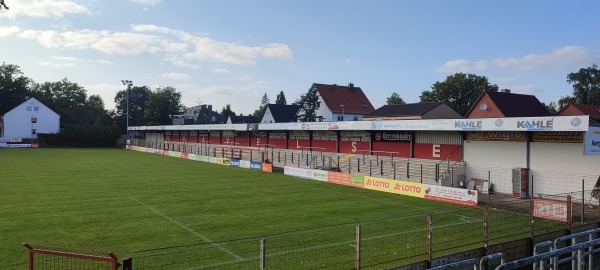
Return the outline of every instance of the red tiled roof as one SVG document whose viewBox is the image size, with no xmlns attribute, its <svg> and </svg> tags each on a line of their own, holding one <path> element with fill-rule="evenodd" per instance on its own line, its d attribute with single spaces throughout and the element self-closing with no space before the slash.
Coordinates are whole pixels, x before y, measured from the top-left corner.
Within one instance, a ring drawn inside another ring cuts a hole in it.
<svg viewBox="0 0 600 270">
<path fill-rule="evenodd" d="M 497 92 L 485 91 L 477 100 L 467 113 L 467 116 L 473 109 L 473 107 L 486 93 L 505 117 L 526 117 L 551 116 L 547 109 L 535 96 L 531 95 L 519 94 L 503 92 Z"/>
<path fill-rule="evenodd" d="M 365 115 L 374 111 L 375 109 L 360 87 L 356 87 L 351 84 L 347 86 L 319 84 L 315 83 L 313 85 L 326 104 L 321 104 L 321 106 L 325 105 L 334 113 L 344 113 Z M 342 110 L 342 105 L 344 105 Z"/>
<path fill-rule="evenodd" d="M 600 106 L 596 105 L 584 104 L 575 104 L 573 103 L 566 106 L 572 106 L 576 108 L 580 111 L 585 115 L 589 115 L 589 116 L 597 118 L 600 117 Z"/>
</svg>

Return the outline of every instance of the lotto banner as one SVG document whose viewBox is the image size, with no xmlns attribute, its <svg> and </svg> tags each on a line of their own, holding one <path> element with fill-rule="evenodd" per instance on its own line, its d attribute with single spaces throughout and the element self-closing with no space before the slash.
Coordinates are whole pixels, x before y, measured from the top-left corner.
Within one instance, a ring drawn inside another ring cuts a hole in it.
<svg viewBox="0 0 600 270">
<path fill-rule="evenodd" d="M 440 186 L 432 185 L 425 185 L 425 198 L 431 200 L 444 202 L 462 205 L 471 206 L 477 206 L 478 200 L 478 194 L 476 190 L 471 190 L 449 187 Z"/>
<path fill-rule="evenodd" d="M 418 183 L 403 181 L 388 179 L 365 176 L 364 188 L 374 190 L 398 194 L 420 198 L 424 198 L 424 184 Z"/>
</svg>

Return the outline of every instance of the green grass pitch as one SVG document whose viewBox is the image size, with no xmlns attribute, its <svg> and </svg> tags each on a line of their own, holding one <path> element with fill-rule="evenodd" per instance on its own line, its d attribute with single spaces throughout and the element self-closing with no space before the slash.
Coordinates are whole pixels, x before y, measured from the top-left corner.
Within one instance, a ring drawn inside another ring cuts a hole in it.
<svg viewBox="0 0 600 270">
<path fill-rule="evenodd" d="M 276 269 L 288 267 L 292 269 L 319 267 L 329 263 L 353 267 L 354 224 L 363 223 L 363 263 L 376 269 L 383 266 L 380 262 L 392 260 L 395 252 L 414 252 L 416 256 L 422 256 L 425 245 L 425 213 L 436 213 L 434 227 L 460 227 L 456 239 L 464 238 L 464 231 L 481 231 L 481 210 L 379 192 L 272 174 L 120 149 L 43 149 L 0 149 L 0 269 L 26 269 L 26 249 L 22 246 L 23 242 L 113 251 L 120 259 L 133 255 L 135 250 L 195 243 L 208 243 L 233 239 L 252 238 L 237 246 L 207 245 L 214 255 L 225 259 L 215 259 L 213 263 L 245 261 L 248 269 L 257 269 L 259 242 L 254 239 L 266 236 L 271 266 Z M 452 235 L 444 233 L 435 240 L 442 241 Z M 296 233 L 278 234 L 295 230 L 301 230 Z"/>
</svg>

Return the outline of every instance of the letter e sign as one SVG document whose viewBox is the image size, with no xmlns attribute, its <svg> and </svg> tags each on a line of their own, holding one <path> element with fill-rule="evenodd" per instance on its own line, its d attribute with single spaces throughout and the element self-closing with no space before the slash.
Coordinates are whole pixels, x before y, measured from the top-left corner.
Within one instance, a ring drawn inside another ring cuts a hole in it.
<svg viewBox="0 0 600 270">
<path fill-rule="evenodd" d="M 440 156 L 440 145 L 438 144 L 433 144 L 432 147 L 432 157 L 434 157 L 439 158 Z"/>
</svg>

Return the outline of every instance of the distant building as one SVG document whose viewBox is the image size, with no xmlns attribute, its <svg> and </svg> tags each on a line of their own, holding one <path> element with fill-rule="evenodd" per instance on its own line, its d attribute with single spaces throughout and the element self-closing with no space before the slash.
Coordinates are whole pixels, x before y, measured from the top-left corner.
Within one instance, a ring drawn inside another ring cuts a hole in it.
<svg viewBox="0 0 600 270">
<path fill-rule="evenodd" d="M 600 106 L 596 105 L 582 104 L 578 104 L 572 103 L 567 105 L 557 112 L 557 116 L 566 116 L 585 115 L 589 115 L 590 122 L 594 122 L 596 124 L 600 124 Z"/>
<path fill-rule="evenodd" d="M 466 114 L 466 118 L 492 118 L 515 117 L 532 117 L 551 116 L 547 109 L 536 97 L 532 95 L 518 94 L 510 93 L 510 90 L 504 90 L 500 92 L 494 92 L 484 91 L 478 99 Z"/>
<path fill-rule="evenodd" d="M 360 87 L 356 87 L 350 82 L 348 86 L 320 84 L 315 83 L 310 87 L 315 89 L 319 96 L 320 106 L 316 113 L 317 118 L 323 121 L 358 121 L 363 119 L 363 116 L 369 114 L 375 110 L 373 106 Z"/>
<path fill-rule="evenodd" d="M 297 115 L 301 107 L 297 105 L 288 105 L 268 104 L 264 114 L 260 122 L 261 123 L 276 123 L 293 122 L 297 122 Z"/>
<path fill-rule="evenodd" d="M 0 137 L 11 137 L 36 139 L 38 134 L 52 134 L 59 133 L 60 129 L 60 116 L 36 99 L 35 98 L 31 98 L 4 114 L 3 119 L 3 125 L 0 129 Z"/>
<path fill-rule="evenodd" d="M 195 106 L 187 108 L 184 114 L 172 116 L 173 121 L 173 125 L 201 124 L 224 124 L 227 120 L 223 115 L 217 112 L 212 110 L 212 105 L 203 105 Z"/>
<path fill-rule="evenodd" d="M 228 124 L 244 124 L 259 123 L 260 121 L 260 119 L 256 117 L 251 115 L 245 116 L 239 115 L 241 116 L 234 115 L 230 115 L 232 116 L 229 116 L 226 122 Z"/>
<path fill-rule="evenodd" d="M 464 117 L 461 115 L 446 104 L 442 102 L 427 102 L 425 103 L 399 104 L 397 105 L 385 105 L 367 115 L 365 115 L 363 120 L 407 120 L 432 119 L 459 119 Z"/>
</svg>

